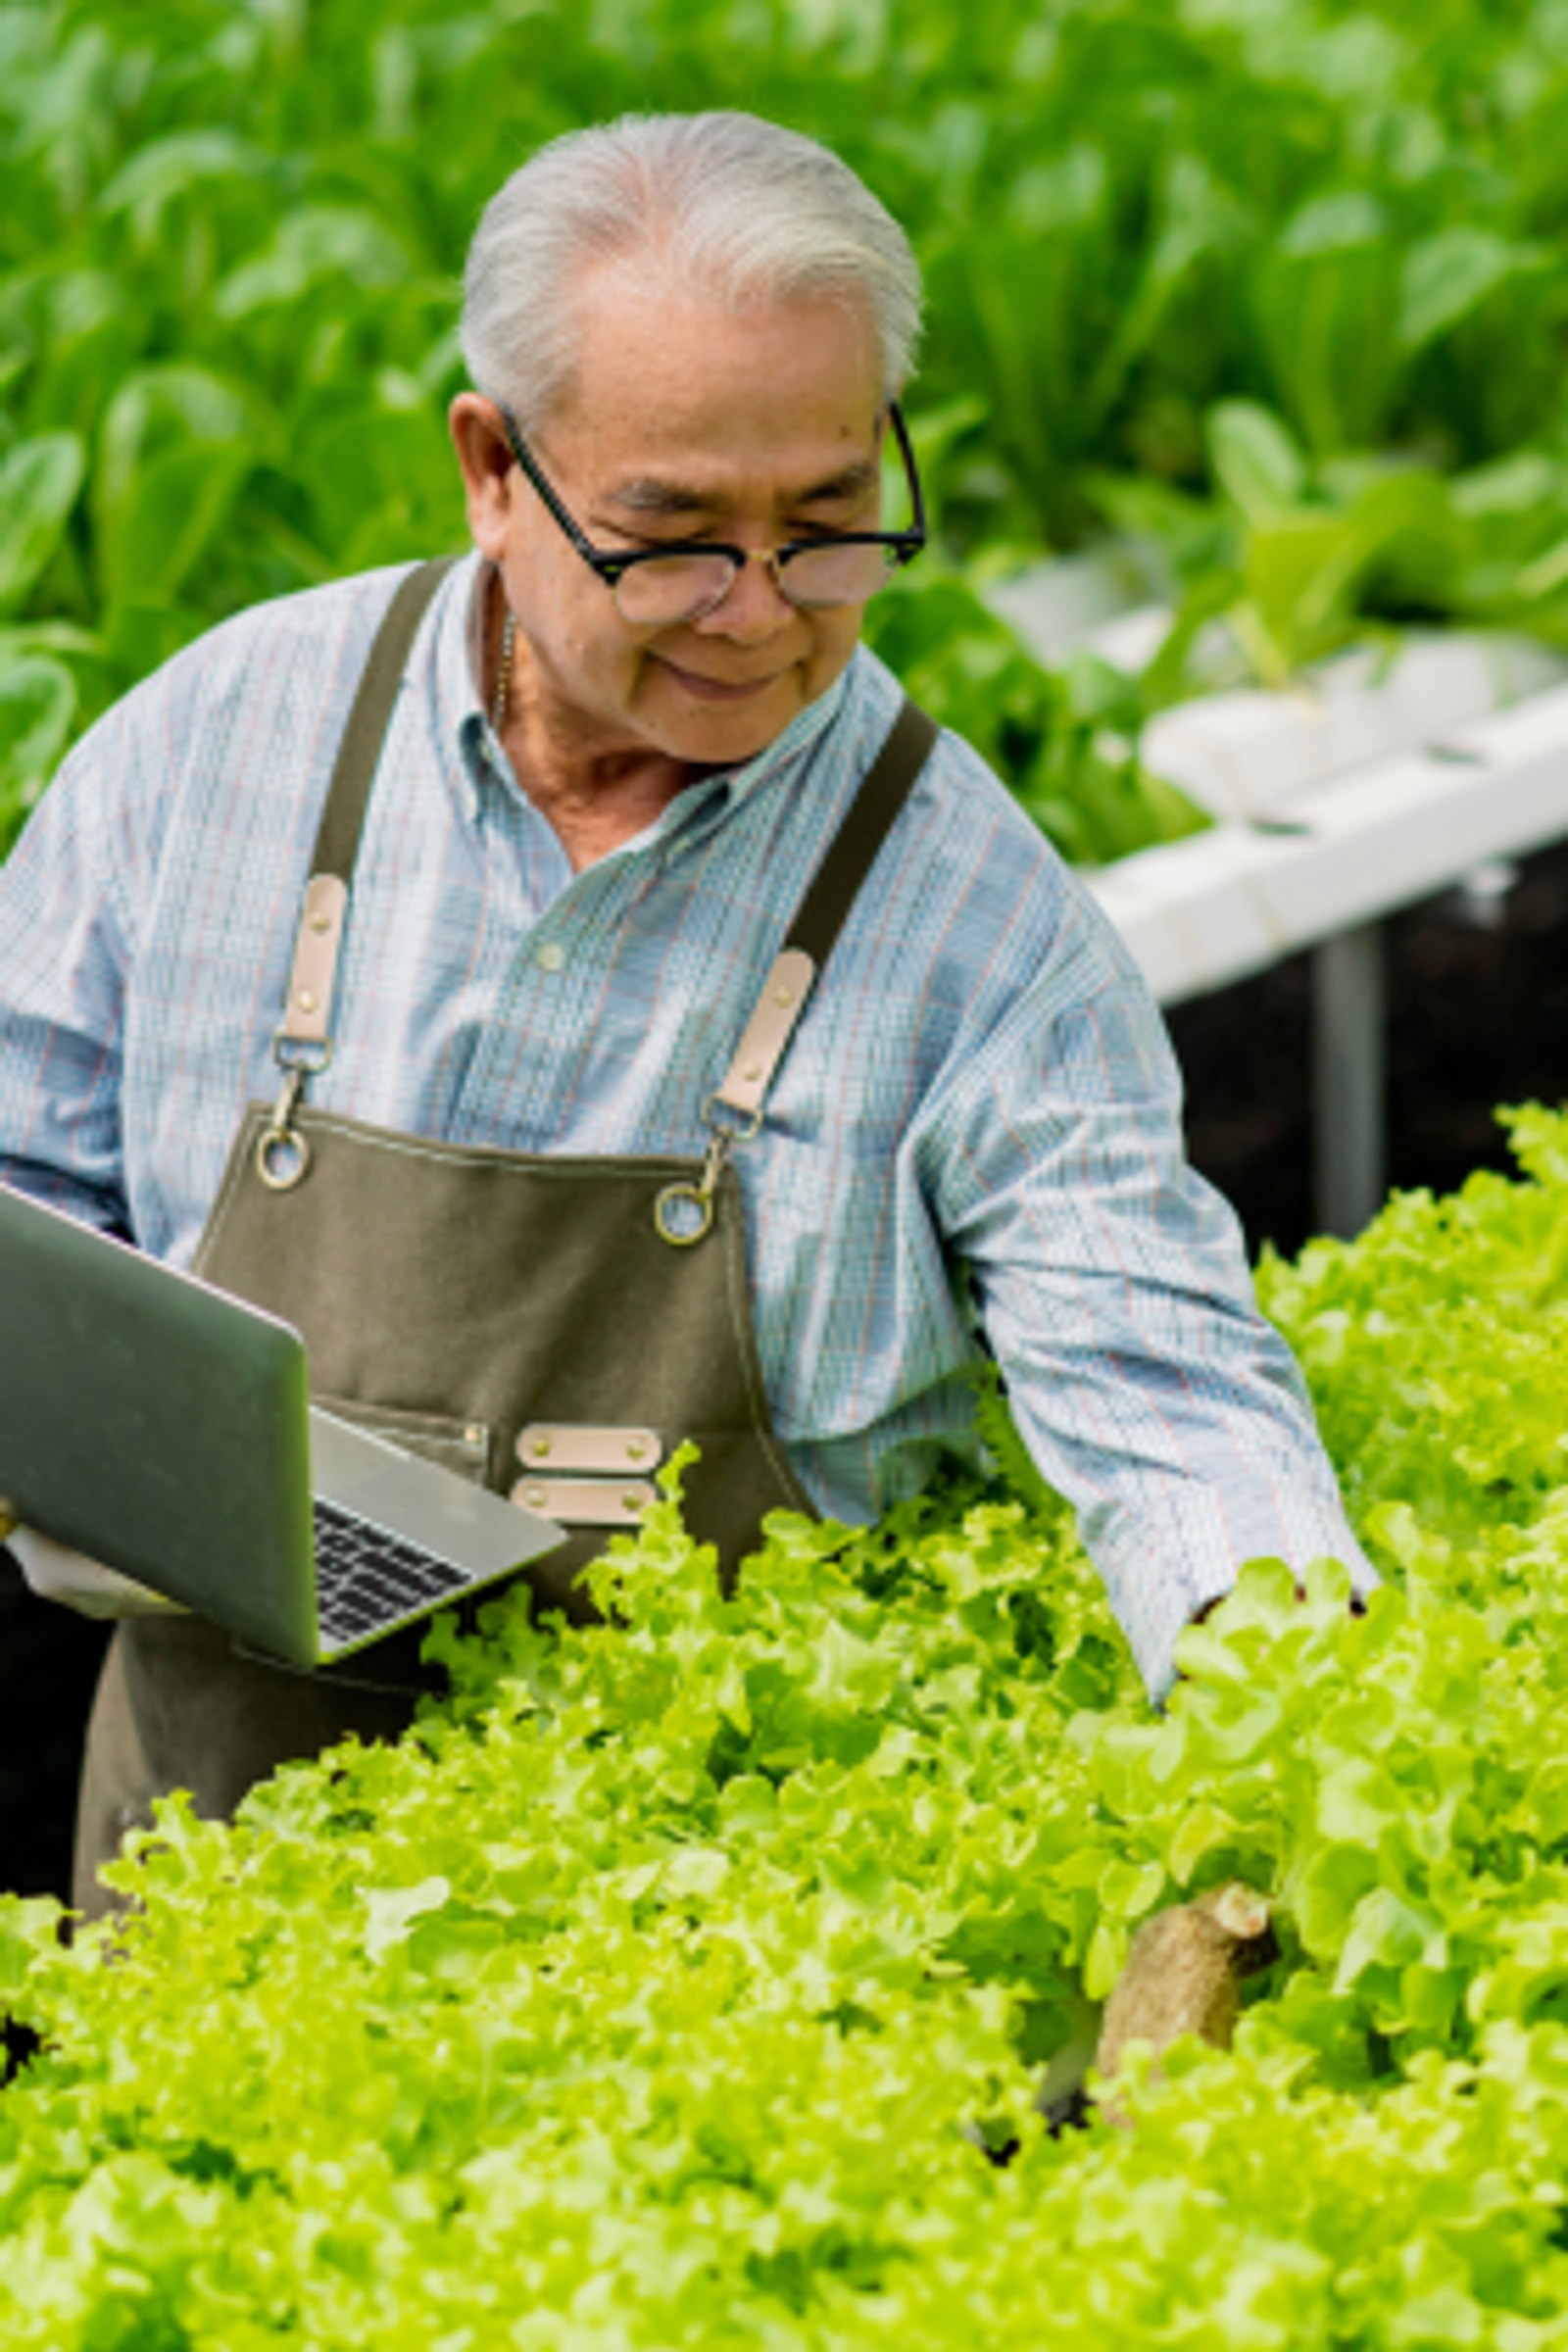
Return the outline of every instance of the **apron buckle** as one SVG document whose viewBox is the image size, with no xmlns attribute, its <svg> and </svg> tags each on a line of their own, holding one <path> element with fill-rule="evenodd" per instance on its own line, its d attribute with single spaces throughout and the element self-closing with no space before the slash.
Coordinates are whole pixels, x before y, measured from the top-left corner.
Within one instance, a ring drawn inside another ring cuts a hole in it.
<svg viewBox="0 0 1568 2352">
<path fill-rule="evenodd" d="M 312 1156 L 309 1141 L 292 1124 L 308 1079 L 326 1067 L 331 1052 L 325 1041 L 301 1041 L 280 1033 L 274 1041 L 274 1057 L 285 1076 L 270 1124 L 257 1140 L 255 1162 L 260 1179 L 270 1191 L 283 1192 L 297 1187 L 309 1172 Z"/>
<path fill-rule="evenodd" d="M 305 1080 L 305 1073 L 297 1068 L 288 1071 L 270 1124 L 259 1137 L 256 1149 L 256 1168 L 263 1183 L 272 1191 L 288 1191 L 302 1182 L 309 1169 L 311 1154 L 309 1141 L 294 1128 L 292 1122 Z"/>
<path fill-rule="evenodd" d="M 761 1126 L 761 1114 L 759 1108 L 732 1125 L 714 1114 L 720 1098 L 714 1096 L 705 1107 L 703 1116 L 711 1136 L 698 1182 L 677 1181 L 662 1189 L 655 1202 L 654 1221 L 661 1238 L 672 1248 L 691 1248 L 707 1237 L 714 1222 L 716 1189 L 731 1149 L 752 1139 Z"/>
</svg>

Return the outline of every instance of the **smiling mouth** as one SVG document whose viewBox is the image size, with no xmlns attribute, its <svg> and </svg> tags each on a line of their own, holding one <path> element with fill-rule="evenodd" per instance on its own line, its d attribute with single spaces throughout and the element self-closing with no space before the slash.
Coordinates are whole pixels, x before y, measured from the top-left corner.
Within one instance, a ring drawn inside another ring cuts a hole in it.
<svg viewBox="0 0 1568 2352">
<path fill-rule="evenodd" d="M 755 698 L 775 684 L 782 673 L 776 671 L 756 679 L 728 681 L 689 671 L 665 658 L 662 664 L 682 688 L 699 700 L 720 704 L 740 704 Z"/>
</svg>

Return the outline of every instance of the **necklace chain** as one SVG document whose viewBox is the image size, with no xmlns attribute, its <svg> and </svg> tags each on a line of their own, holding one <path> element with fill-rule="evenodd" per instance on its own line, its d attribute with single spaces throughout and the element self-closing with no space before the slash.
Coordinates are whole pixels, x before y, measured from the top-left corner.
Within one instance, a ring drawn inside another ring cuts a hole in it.
<svg viewBox="0 0 1568 2352">
<path fill-rule="evenodd" d="M 498 738 L 502 735 L 509 708 L 514 659 L 517 627 L 514 613 L 508 607 L 504 617 L 496 681 L 490 715 L 493 730 Z"/>
</svg>

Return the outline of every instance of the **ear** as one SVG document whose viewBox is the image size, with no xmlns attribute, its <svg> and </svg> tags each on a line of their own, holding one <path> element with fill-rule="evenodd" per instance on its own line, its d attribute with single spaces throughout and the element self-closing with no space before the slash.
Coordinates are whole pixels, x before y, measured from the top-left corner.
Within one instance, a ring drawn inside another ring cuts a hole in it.
<svg viewBox="0 0 1568 2352">
<path fill-rule="evenodd" d="M 511 533 L 513 482 L 515 466 L 497 406 L 477 393 L 466 392 L 455 397 L 449 410 L 449 428 L 463 476 L 469 526 L 476 546 L 493 561 L 499 562 L 507 550 Z"/>
</svg>

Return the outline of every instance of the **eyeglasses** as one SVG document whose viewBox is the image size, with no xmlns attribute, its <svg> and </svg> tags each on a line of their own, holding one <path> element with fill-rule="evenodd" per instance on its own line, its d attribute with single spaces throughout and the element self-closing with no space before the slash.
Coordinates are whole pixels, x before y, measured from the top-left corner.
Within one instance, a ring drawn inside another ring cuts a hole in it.
<svg viewBox="0 0 1568 2352">
<path fill-rule="evenodd" d="M 591 543 L 543 473 L 505 403 L 497 402 L 514 460 L 574 550 L 611 590 L 621 617 L 639 627 L 665 627 L 702 618 L 721 604 L 749 562 L 764 564 L 780 593 L 799 610 L 811 611 L 864 604 L 921 551 L 927 537 L 921 489 L 909 439 L 897 402 L 890 403 L 888 413 L 906 474 L 913 520 L 898 532 L 850 532 L 760 550 L 704 541 L 671 543 L 637 551 L 603 550 Z"/>
</svg>

